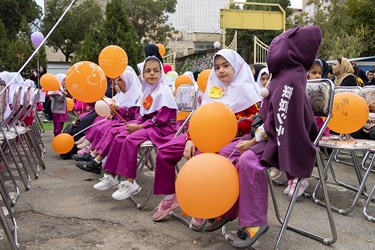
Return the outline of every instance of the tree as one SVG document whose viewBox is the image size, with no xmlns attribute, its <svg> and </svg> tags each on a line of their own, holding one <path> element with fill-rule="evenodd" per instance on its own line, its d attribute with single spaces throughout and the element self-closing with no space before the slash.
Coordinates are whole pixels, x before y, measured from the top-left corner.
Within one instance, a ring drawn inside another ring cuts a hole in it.
<svg viewBox="0 0 375 250">
<path fill-rule="evenodd" d="M 59 49 L 64 54 L 66 63 L 70 61 L 71 55 L 79 50 L 82 42 L 87 34 L 96 27 L 98 27 L 103 20 L 103 15 L 100 7 L 96 0 L 86 0 L 81 4 L 72 6 L 63 19 L 48 39 L 47 45 L 52 46 L 56 53 Z M 49 32 L 71 1 L 69 0 L 52 0 L 47 3 L 46 14 L 43 27 L 44 33 Z"/>
<path fill-rule="evenodd" d="M 17 39 L 12 40 L 8 42 L 7 51 L 6 55 L 4 57 L 6 62 L 4 66 L 6 66 L 0 70 L 14 71 L 18 71 L 21 67 L 26 61 L 33 52 L 34 50 L 30 37 L 30 29 L 25 17 L 21 21 L 20 26 L 20 30 L 17 35 Z M 24 77 L 28 78 L 30 69 L 37 69 L 37 61 L 39 56 L 40 60 L 40 65 L 46 65 L 46 59 L 45 49 L 43 48 L 39 51 L 39 55 L 35 56 L 26 67 L 23 72 Z"/>
<path fill-rule="evenodd" d="M 127 53 L 130 65 L 134 67 L 144 58 L 143 47 L 140 43 L 135 30 L 129 20 L 126 10 L 124 1 L 120 0 L 112 0 L 111 2 L 107 3 L 105 13 L 105 20 L 102 26 L 91 31 L 84 39 L 81 50 L 78 53 L 74 61 L 87 60 L 97 62 L 100 51 L 105 47 L 109 45 L 116 45 L 122 47 Z"/>
<path fill-rule="evenodd" d="M 42 12 L 41 8 L 38 6 L 34 0 L 0 0 L 0 20 L 4 25 L 8 39 L 15 39 L 15 38 L 19 31 L 21 26 L 22 19 L 25 18 L 26 22 L 30 24 L 40 17 Z"/>
<path fill-rule="evenodd" d="M 375 8 L 371 0 L 361 0 L 357 1 L 349 0 L 331 0 L 330 4 L 326 6 L 322 6 L 321 1 L 317 0 L 310 0 L 308 4 L 315 4 L 318 11 L 314 17 L 310 18 L 306 16 L 300 17 L 297 24 L 303 26 L 309 24 L 314 24 L 320 27 L 323 37 L 319 56 L 326 59 L 333 59 L 344 56 L 348 58 L 375 55 L 375 31 L 373 28 L 375 25 L 373 15 Z"/>
<path fill-rule="evenodd" d="M 177 0 L 139 0 L 135 2 L 134 0 L 124 0 L 125 4 L 126 10 L 131 21 L 133 27 L 135 27 L 137 36 L 140 41 L 143 38 L 147 38 L 159 42 L 163 42 L 167 36 L 167 33 L 171 30 L 170 26 L 166 24 L 168 18 L 167 13 L 174 13 Z"/>
</svg>

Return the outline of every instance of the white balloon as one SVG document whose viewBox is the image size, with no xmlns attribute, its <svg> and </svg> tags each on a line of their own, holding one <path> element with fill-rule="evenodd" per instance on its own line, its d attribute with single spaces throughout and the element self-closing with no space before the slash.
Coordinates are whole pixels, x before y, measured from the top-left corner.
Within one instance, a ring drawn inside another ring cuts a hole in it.
<svg viewBox="0 0 375 250">
<path fill-rule="evenodd" d="M 109 105 L 114 104 L 114 101 L 110 98 L 104 98 L 105 102 L 102 100 L 97 101 L 95 104 L 95 109 L 96 113 L 100 116 L 105 117 L 109 116 L 110 114 L 111 109 L 110 109 Z"/>
<path fill-rule="evenodd" d="M 213 47 L 217 49 L 218 47 L 219 49 L 221 45 L 219 41 L 215 41 L 213 45 L 215 46 Z"/>
</svg>

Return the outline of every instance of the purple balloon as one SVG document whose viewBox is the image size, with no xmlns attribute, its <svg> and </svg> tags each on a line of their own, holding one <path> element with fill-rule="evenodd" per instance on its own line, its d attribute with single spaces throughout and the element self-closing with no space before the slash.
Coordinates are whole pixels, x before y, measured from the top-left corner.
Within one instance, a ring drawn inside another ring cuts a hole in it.
<svg viewBox="0 0 375 250">
<path fill-rule="evenodd" d="M 34 46 L 37 47 L 41 44 L 44 39 L 44 37 L 42 33 L 40 32 L 35 32 L 31 34 L 31 40 Z"/>
</svg>

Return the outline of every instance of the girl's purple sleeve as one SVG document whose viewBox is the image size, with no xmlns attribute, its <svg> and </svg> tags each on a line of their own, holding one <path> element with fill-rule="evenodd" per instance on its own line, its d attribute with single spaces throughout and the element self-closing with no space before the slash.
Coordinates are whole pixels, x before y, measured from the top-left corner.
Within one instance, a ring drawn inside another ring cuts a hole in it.
<svg viewBox="0 0 375 250">
<path fill-rule="evenodd" d="M 143 123 L 142 126 L 144 128 L 154 127 L 163 126 L 176 120 L 176 115 L 177 111 L 175 109 L 171 109 L 167 107 L 162 107 L 162 108 L 158 110 L 154 116 Z"/>
<path fill-rule="evenodd" d="M 139 111 L 139 107 L 128 107 L 130 108 L 124 107 L 120 107 L 119 112 L 120 116 L 125 119 L 132 120 L 136 119 L 138 117 Z"/>
</svg>

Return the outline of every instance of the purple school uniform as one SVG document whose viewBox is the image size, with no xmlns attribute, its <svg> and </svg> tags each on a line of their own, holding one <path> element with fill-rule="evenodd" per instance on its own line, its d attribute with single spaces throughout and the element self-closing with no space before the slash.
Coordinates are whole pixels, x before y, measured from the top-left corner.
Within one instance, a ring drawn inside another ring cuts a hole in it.
<svg viewBox="0 0 375 250">
<path fill-rule="evenodd" d="M 137 159 L 138 145 L 147 140 L 151 140 L 157 147 L 159 147 L 168 141 L 170 135 L 175 133 L 177 131 L 176 118 L 176 109 L 171 109 L 165 106 L 155 112 L 141 116 L 136 120 L 138 124 L 143 124 L 143 128 L 131 134 L 126 131 L 116 136 L 112 142 L 104 168 L 108 173 L 116 174 L 130 178 L 136 179 Z"/>
<path fill-rule="evenodd" d="M 86 134 L 86 138 L 91 142 L 91 147 L 97 149 L 98 147 L 102 147 L 103 140 L 112 140 L 114 136 L 110 136 L 110 135 L 114 134 L 115 136 L 120 130 L 121 129 L 117 129 L 118 127 L 122 127 L 122 131 L 124 131 L 125 123 L 116 115 L 113 119 L 102 123 L 104 124 L 98 124 L 98 126 L 94 126 L 95 130 L 91 132 L 88 138 Z M 139 111 L 139 107 L 134 106 L 134 107 L 127 108 L 125 107 L 121 107 L 119 111 L 120 116 L 126 120 L 126 121 L 133 120 L 134 120 L 137 115 L 138 117 Z M 115 129 L 116 127 L 116 130 L 111 132 L 115 132 L 116 133 L 111 133 L 107 139 L 106 137 L 108 130 L 110 130 Z"/>
<path fill-rule="evenodd" d="M 315 159 L 316 153 L 312 140 L 316 137 L 318 131 L 310 105 L 305 94 L 307 72 L 313 63 L 321 41 L 321 32 L 317 26 L 308 26 L 304 28 L 294 28 L 287 31 L 273 40 L 269 49 L 267 59 L 267 64 L 272 75 L 272 79 L 268 87 L 270 94 L 264 101 L 260 113 L 264 120 L 264 128 L 270 139 L 256 144 L 241 155 L 236 166 L 238 170 L 240 179 L 240 194 L 237 203 L 226 213 L 225 217 L 235 218 L 238 211 L 238 222 L 241 227 L 267 225 L 268 191 L 268 183 L 264 170 L 274 165 L 292 176 L 310 178 Z"/>
</svg>

